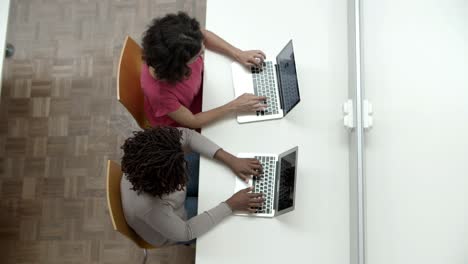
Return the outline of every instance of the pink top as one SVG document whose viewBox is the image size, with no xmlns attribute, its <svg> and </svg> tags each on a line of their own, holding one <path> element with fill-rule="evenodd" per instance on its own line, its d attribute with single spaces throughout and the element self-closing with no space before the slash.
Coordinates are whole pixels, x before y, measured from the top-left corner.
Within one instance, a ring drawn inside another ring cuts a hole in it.
<svg viewBox="0 0 468 264">
<path fill-rule="evenodd" d="M 188 66 L 191 68 L 191 74 L 188 78 L 174 84 L 170 84 L 164 81 L 158 80 L 153 78 L 150 73 L 149 68 L 144 62 L 142 68 L 140 81 L 145 98 L 144 99 L 144 104 L 145 114 L 152 126 L 160 125 L 167 126 L 178 127 L 182 126 L 169 117 L 167 114 L 176 111 L 182 105 L 189 109 L 194 114 L 201 112 L 202 100 L 202 80 L 204 64 L 201 56 Z"/>
</svg>

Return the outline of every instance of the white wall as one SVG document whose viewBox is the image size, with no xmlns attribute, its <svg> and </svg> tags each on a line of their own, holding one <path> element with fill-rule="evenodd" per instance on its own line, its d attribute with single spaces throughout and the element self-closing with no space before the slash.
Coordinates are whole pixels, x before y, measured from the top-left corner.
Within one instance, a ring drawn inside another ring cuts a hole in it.
<svg viewBox="0 0 468 264">
<path fill-rule="evenodd" d="M 3 67 L 5 51 L 6 43 L 7 26 L 8 24 L 9 10 L 10 0 L 0 0 L 0 93 L 1 91 L 2 85 Z"/>
<path fill-rule="evenodd" d="M 363 0 L 362 16 L 364 63 L 364 87 L 366 96 L 374 105 L 374 129 L 366 135 L 365 160 L 367 215 L 367 264 L 397 264 L 402 263 L 447 264 L 468 263 L 468 1 L 464 0 Z"/>
</svg>

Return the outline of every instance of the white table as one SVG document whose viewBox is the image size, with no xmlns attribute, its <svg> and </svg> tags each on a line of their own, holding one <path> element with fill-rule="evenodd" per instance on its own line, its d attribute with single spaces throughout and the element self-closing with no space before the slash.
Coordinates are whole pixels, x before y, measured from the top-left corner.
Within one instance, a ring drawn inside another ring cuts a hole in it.
<svg viewBox="0 0 468 264">
<path fill-rule="evenodd" d="M 211 1 L 207 3 L 207 28 L 241 49 L 261 49 L 273 60 L 284 45 L 292 38 L 294 42 L 295 54 L 300 86 L 301 102 L 287 117 L 279 120 L 246 124 L 238 124 L 233 116 L 203 129 L 203 134 L 232 153 L 247 152 L 268 152 L 279 153 L 294 146 L 299 145 L 298 173 L 295 211 L 272 219 L 267 219 L 231 216 L 197 241 L 196 264 L 243 263 L 304 263 L 339 264 L 348 263 L 350 258 L 348 133 L 343 129 L 341 106 L 348 96 L 347 2 L 343 0 L 312 0 L 270 1 L 264 0 Z M 234 95 L 229 59 L 207 51 L 206 55 L 203 110 L 210 109 L 232 100 Z M 200 169 L 199 211 L 207 210 L 232 195 L 234 186 L 234 175 L 224 166 L 202 158 Z M 261 25 L 257 30 L 254 25 Z"/>
<path fill-rule="evenodd" d="M 6 39 L 7 27 L 8 23 L 8 19 L 10 0 L 1 0 L 0 3 L 0 93 L 1 91 L 2 85 L 3 67 L 3 63 L 5 55 Z"/>
</svg>

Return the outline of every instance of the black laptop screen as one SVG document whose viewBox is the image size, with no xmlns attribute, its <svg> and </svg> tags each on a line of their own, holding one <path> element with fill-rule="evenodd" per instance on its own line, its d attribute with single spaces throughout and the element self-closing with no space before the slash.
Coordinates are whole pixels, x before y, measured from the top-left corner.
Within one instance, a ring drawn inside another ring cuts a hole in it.
<svg viewBox="0 0 468 264">
<path fill-rule="evenodd" d="M 280 86 L 279 84 L 280 91 L 280 95 L 282 98 L 284 116 L 300 101 L 300 99 L 296 69 L 292 40 L 283 48 L 276 58 L 279 72 Z"/>
<path fill-rule="evenodd" d="M 280 175 L 279 184 L 278 211 L 284 210 L 294 206 L 294 196 L 296 165 L 297 151 L 295 151 L 281 158 Z"/>
</svg>

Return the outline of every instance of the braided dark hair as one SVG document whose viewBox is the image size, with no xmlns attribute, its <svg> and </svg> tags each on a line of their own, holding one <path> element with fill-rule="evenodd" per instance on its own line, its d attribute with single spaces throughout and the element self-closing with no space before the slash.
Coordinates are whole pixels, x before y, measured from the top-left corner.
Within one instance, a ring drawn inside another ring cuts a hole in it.
<svg viewBox="0 0 468 264">
<path fill-rule="evenodd" d="M 124 173 L 133 186 L 132 189 L 139 194 L 143 192 L 151 195 L 160 197 L 165 194 L 169 194 L 176 191 L 181 191 L 185 186 L 187 182 L 187 166 L 180 140 L 182 136 L 182 132 L 176 128 L 170 127 L 156 127 L 133 132 L 133 137 L 128 138 L 122 146 L 124 153 L 121 164 Z"/>
<path fill-rule="evenodd" d="M 191 71 L 187 64 L 190 60 L 199 53 L 202 47 L 203 35 L 199 23 L 196 19 L 189 17 L 186 13 L 180 12 L 176 14 L 169 14 L 161 18 L 155 18 L 144 33 L 142 42 L 143 50 L 143 59 L 147 65 L 153 67 L 158 78 L 173 84 L 191 75 Z"/>
</svg>

